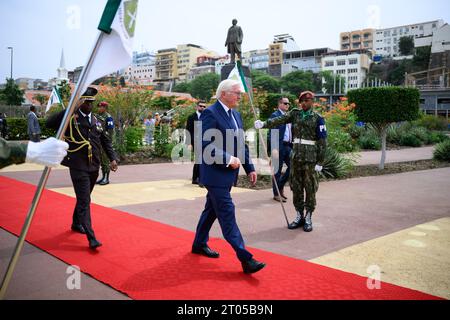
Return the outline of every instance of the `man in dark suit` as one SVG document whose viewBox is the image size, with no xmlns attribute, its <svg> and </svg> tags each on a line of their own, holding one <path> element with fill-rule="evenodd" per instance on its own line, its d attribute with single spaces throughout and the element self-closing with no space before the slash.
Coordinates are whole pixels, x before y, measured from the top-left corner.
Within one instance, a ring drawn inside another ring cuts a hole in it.
<svg viewBox="0 0 450 320">
<path fill-rule="evenodd" d="M 213 105 L 204 110 L 201 117 L 202 133 L 202 161 L 200 167 L 200 182 L 208 189 L 206 204 L 198 224 L 192 248 L 192 253 L 199 254 L 212 258 L 218 258 L 219 254 L 208 247 L 209 232 L 215 220 L 218 219 L 225 239 L 234 249 L 245 273 L 253 273 L 262 269 L 266 264 L 256 261 L 251 253 L 245 249 L 244 241 L 236 222 L 234 205 L 230 193 L 232 186 L 236 185 L 240 166 L 242 165 L 252 184 L 256 184 L 257 176 L 253 165 L 250 160 L 248 148 L 245 144 L 242 119 L 239 113 L 233 109 L 238 105 L 241 96 L 240 83 L 234 80 L 224 80 L 219 84 L 216 94 L 218 101 Z"/>
<path fill-rule="evenodd" d="M 96 238 L 91 223 L 90 206 L 91 200 L 90 196 L 99 174 L 101 149 L 103 148 L 110 161 L 110 166 L 112 171 L 117 171 L 117 166 L 116 155 L 112 147 L 111 140 L 103 129 L 101 124 L 92 113 L 92 106 L 97 90 L 90 87 L 80 99 L 81 104 L 70 120 L 69 126 L 65 134 L 66 140 L 69 144 L 68 154 L 62 162 L 62 165 L 69 167 L 72 181 L 76 195 L 77 200 L 73 215 L 72 230 L 86 235 L 91 249 L 95 249 L 102 245 Z M 47 120 L 46 125 L 51 128 L 58 129 L 64 116 L 65 110 L 50 116 Z"/>
<path fill-rule="evenodd" d="M 277 189 L 274 182 L 272 181 L 274 200 L 281 202 L 281 201 L 286 202 L 287 198 L 284 194 L 283 189 L 289 178 L 291 165 L 290 158 L 293 145 L 292 144 L 292 136 L 291 123 L 283 124 L 270 130 L 268 136 L 268 153 L 271 157 L 271 161 L 275 175 L 275 179 L 277 183 L 280 194 L 278 194 Z M 281 97 L 278 101 L 278 110 L 271 115 L 269 119 L 275 118 L 284 115 L 289 110 L 290 104 L 288 97 Z M 287 168 L 286 172 L 282 175 L 282 169 L 284 164 L 286 164 Z"/>
<path fill-rule="evenodd" d="M 36 107 L 32 105 L 30 108 L 30 111 L 27 116 L 28 130 L 28 134 L 31 142 L 40 142 L 40 137 L 41 131 L 38 119 L 36 113 Z"/>
<path fill-rule="evenodd" d="M 190 138 L 188 142 L 187 140 L 185 144 L 189 144 L 190 149 L 195 152 L 197 143 L 196 142 L 196 138 L 195 133 L 201 134 L 198 129 L 195 131 L 195 127 L 198 126 L 201 114 L 206 107 L 205 102 L 200 100 L 197 104 L 196 108 L 196 112 L 191 115 L 187 118 L 186 129 L 189 133 Z M 193 169 L 192 184 L 198 184 L 203 187 L 201 183 L 199 184 L 199 176 L 200 165 L 196 156 L 195 159 L 195 163 Z M 201 144 L 201 141 L 198 142 Z"/>
</svg>

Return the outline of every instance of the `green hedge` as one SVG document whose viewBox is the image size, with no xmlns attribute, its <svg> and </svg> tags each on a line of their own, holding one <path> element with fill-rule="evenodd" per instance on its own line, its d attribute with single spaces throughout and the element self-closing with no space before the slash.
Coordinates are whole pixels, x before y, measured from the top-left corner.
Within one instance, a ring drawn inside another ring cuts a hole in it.
<svg viewBox="0 0 450 320">
<path fill-rule="evenodd" d="M 420 94 L 419 90 L 415 88 L 393 87 L 378 87 L 376 88 L 365 88 L 348 91 L 348 97 L 349 103 L 355 103 L 356 106 L 355 111 L 359 121 L 370 123 L 389 123 L 416 120 L 419 116 Z"/>
<path fill-rule="evenodd" d="M 27 118 L 7 118 L 8 130 L 8 138 L 11 140 L 28 140 L 29 138 L 27 131 Z M 41 138 L 47 138 L 52 136 L 56 136 L 56 130 L 45 127 L 45 119 L 40 118 L 38 119 L 41 130 Z"/>
</svg>

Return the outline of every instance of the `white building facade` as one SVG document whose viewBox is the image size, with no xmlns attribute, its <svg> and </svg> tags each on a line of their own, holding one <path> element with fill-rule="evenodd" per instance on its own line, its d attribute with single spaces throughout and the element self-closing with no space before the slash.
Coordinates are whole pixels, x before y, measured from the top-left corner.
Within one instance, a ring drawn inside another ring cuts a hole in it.
<svg viewBox="0 0 450 320">
<path fill-rule="evenodd" d="M 345 94 L 348 90 L 361 88 L 369 71 L 371 60 L 371 55 L 370 51 L 362 49 L 363 50 L 339 51 L 329 53 L 325 53 L 322 58 L 322 71 L 330 71 L 345 78 L 346 82 L 345 89 Z"/>
<path fill-rule="evenodd" d="M 399 43 L 401 37 L 410 37 L 414 38 L 416 47 L 425 45 L 430 42 L 434 32 L 444 25 L 444 20 L 436 20 L 432 21 L 414 24 L 400 26 L 376 30 L 374 38 L 374 48 L 376 55 L 380 55 L 384 57 L 395 57 L 400 56 Z"/>
<path fill-rule="evenodd" d="M 132 65 L 125 69 L 124 75 L 125 81 L 135 84 L 142 85 L 153 85 L 153 80 L 155 79 L 156 71 L 155 64 L 145 64 L 141 65 Z"/>
</svg>

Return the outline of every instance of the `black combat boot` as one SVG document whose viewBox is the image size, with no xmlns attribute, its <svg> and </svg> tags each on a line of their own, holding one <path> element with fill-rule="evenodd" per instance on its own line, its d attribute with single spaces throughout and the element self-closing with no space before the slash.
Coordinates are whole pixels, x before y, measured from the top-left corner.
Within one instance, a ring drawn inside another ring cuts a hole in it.
<svg viewBox="0 0 450 320">
<path fill-rule="evenodd" d="M 288 229 L 292 230 L 297 229 L 304 226 L 305 222 L 304 213 L 303 215 L 303 210 L 299 211 L 297 211 L 297 216 L 295 220 L 290 224 L 289 223 Z"/>
<path fill-rule="evenodd" d="M 101 172 L 102 170 L 102 177 L 95 183 L 97 184 L 101 184 L 101 182 L 105 179 L 106 171 L 102 169 Z"/>
<path fill-rule="evenodd" d="M 109 171 L 105 173 L 104 177 L 99 183 L 99 185 L 105 185 L 109 184 L 109 176 L 110 172 Z"/>
<path fill-rule="evenodd" d="M 313 230 L 312 219 L 312 212 L 310 211 L 308 211 L 306 212 L 305 223 L 303 227 L 303 230 L 306 232 L 311 232 Z"/>
</svg>

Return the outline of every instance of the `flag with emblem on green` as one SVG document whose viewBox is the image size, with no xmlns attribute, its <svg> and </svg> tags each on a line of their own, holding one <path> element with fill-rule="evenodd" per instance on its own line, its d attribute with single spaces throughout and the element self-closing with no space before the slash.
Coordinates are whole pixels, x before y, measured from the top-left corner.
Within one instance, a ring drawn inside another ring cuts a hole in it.
<svg viewBox="0 0 450 320">
<path fill-rule="evenodd" d="M 104 32 L 97 50 L 92 58 L 92 63 L 86 73 L 86 80 L 82 92 L 93 82 L 99 78 L 117 71 L 128 66 L 132 59 L 133 42 L 136 23 L 138 0 L 108 0 L 102 15 L 98 28 L 99 30 Z"/>
</svg>

